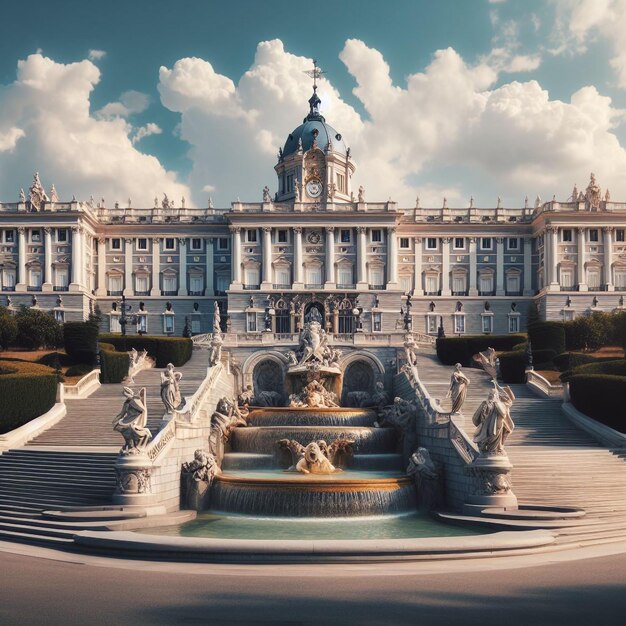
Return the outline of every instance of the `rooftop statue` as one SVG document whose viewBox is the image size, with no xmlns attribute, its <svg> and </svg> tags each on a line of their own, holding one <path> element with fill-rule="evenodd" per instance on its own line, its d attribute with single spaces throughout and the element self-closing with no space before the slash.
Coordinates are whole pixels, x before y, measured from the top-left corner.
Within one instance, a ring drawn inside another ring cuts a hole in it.
<svg viewBox="0 0 626 626">
<path fill-rule="evenodd" d="M 124 438 L 125 442 L 124 446 L 120 449 L 120 454 L 138 454 L 148 444 L 152 437 L 151 431 L 146 427 L 147 423 L 146 390 L 144 387 L 137 393 L 129 387 L 123 387 L 123 394 L 126 399 L 120 412 L 113 420 L 113 429 L 121 433 Z"/>
<path fill-rule="evenodd" d="M 596 180 L 594 173 L 590 173 L 590 181 L 586 189 L 585 194 L 585 198 L 588 203 L 590 209 L 598 209 L 600 205 L 601 199 L 601 188 L 597 185 Z"/>
</svg>

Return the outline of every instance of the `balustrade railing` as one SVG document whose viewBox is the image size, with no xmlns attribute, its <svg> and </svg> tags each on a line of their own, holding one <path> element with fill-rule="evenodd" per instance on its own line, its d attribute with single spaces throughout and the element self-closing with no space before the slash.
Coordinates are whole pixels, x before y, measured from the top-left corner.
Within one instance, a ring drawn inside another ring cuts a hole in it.
<svg viewBox="0 0 626 626">
<path fill-rule="evenodd" d="M 534 370 L 526 370 L 526 380 L 527 384 L 535 387 L 541 391 L 546 396 L 552 398 L 559 398 L 563 397 L 564 390 L 564 386 L 561 382 L 553 384 Z"/>
</svg>

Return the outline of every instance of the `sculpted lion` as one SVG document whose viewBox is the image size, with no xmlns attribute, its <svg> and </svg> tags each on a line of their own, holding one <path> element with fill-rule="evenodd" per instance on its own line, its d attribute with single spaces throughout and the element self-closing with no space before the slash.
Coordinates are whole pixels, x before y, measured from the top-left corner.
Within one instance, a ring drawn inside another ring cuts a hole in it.
<svg viewBox="0 0 626 626">
<path fill-rule="evenodd" d="M 302 473 L 307 474 L 311 473 L 318 474 L 329 474 L 340 470 L 336 469 L 324 454 L 317 442 L 312 442 L 307 445 L 304 450 L 304 456 L 300 459 L 296 465 L 296 470 Z"/>
</svg>

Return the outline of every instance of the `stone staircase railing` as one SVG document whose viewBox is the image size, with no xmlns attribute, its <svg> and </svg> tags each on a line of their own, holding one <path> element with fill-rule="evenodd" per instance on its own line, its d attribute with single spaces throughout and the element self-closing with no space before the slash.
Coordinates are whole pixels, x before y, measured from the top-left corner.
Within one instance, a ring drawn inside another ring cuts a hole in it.
<svg viewBox="0 0 626 626">
<path fill-rule="evenodd" d="M 561 383 L 553 384 L 534 370 L 526 370 L 526 383 L 529 388 L 539 395 L 548 398 L 562 398 L 566 397 L 566 387 Z"/>
<path fill-rule="evenodd" d="M 94 391 L 100 387 L 100 369 L 98 368 L 93 370 L 84 376 L 74 385 L 68 385 L 64 383 L 59 383 L 62 388 L 59 392 L 64 400 L 77 399 L 82 399 L 87 397 Z"/>
</svg>

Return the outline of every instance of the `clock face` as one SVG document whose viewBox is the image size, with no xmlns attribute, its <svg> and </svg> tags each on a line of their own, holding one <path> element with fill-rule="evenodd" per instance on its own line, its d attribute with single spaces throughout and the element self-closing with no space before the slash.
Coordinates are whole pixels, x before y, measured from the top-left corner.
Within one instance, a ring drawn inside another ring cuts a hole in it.
<svg viewBox="0 0 626 626">
<path fill-rule="evenodd" d="M 316 198 L 320 196 L 322 192 L 322 183 L 318 180 L 310 180 L 306 185 L 306 190 L 308 195 L 313 198 Z"/>
</svg>

